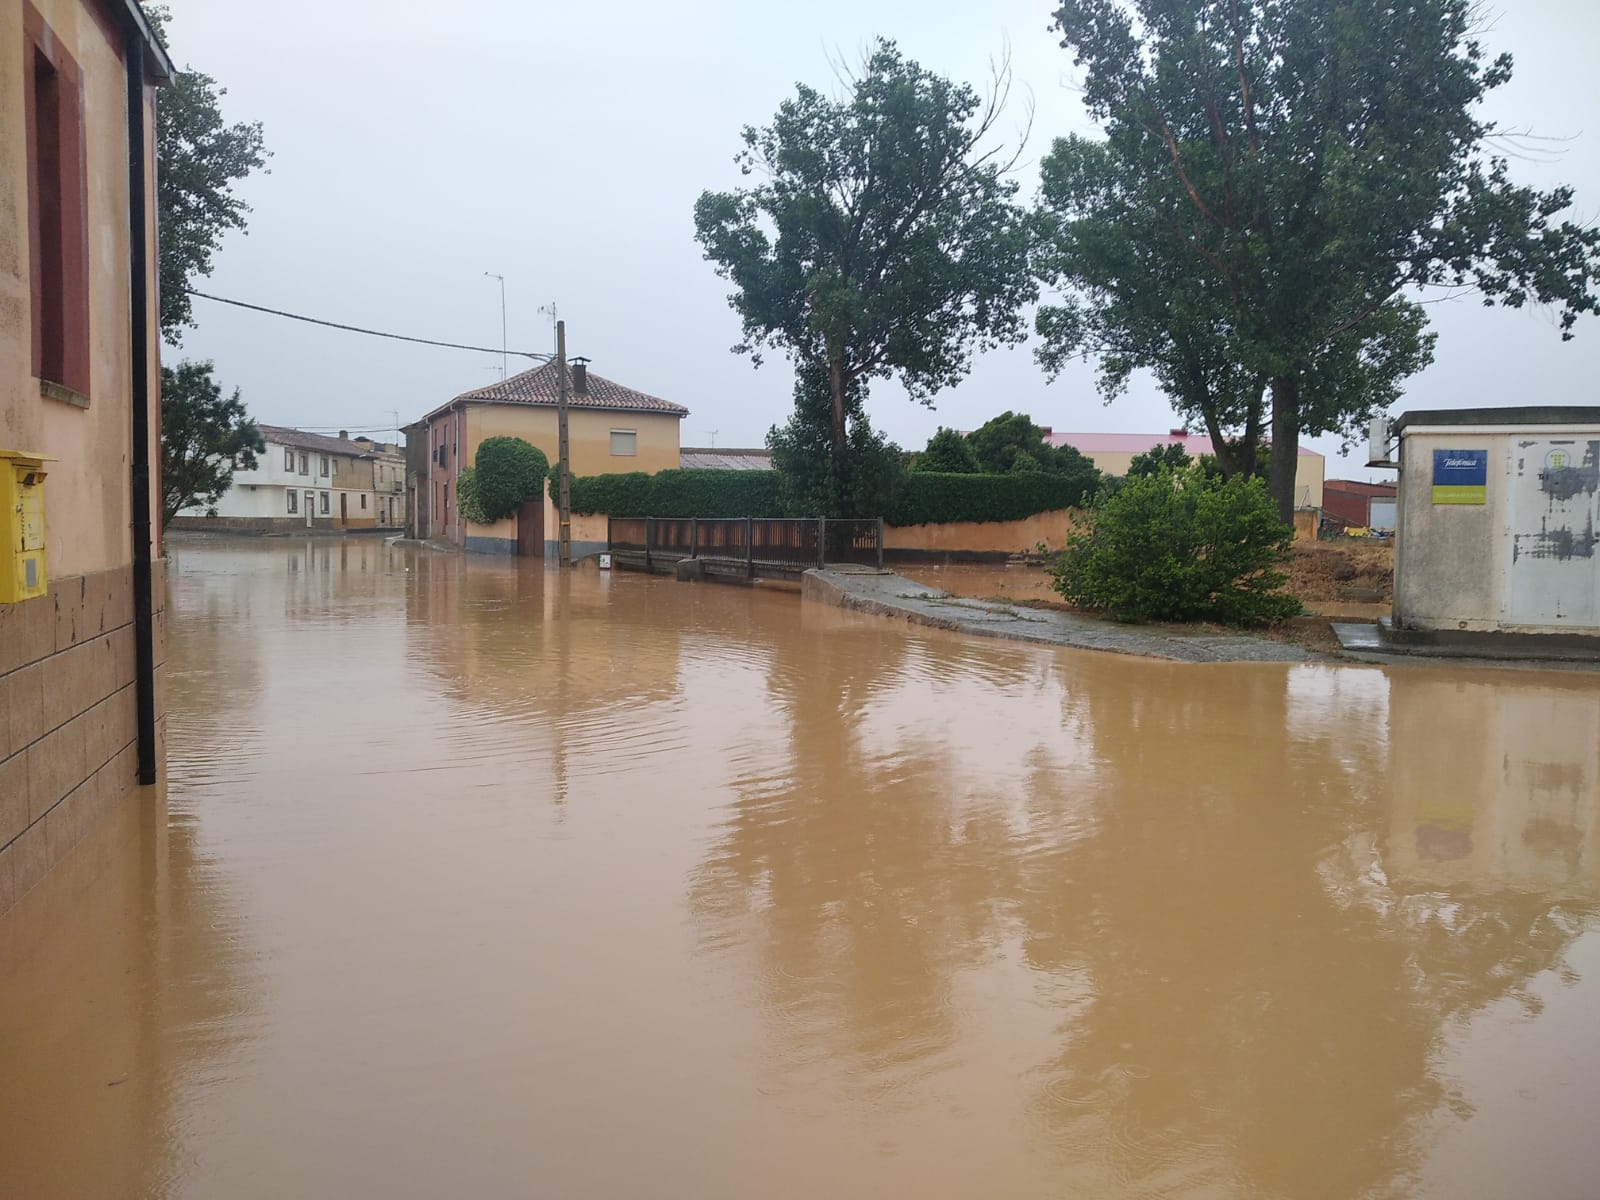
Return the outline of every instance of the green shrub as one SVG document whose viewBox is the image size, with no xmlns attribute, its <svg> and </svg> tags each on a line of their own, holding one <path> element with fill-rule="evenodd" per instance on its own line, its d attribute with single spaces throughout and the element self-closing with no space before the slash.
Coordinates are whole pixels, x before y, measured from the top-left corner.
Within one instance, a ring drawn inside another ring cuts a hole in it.
<svg viewBox="0 0 1600 1200">
<path fill-rule="evenodd" d="M 1001 475 L 948 474 L 918 471 L 904 475 L 887 510 L 883 514 L 889 523 L 900 526 L 957 521 L 986 522 L 1017 520 L 1047 511 L 1083 506 L 1092 495 L 1093 485 L 1081 477 L 1056 475 L 1038 471 L 1022 471 Z"/>
<path fill-rule="evenodd" d="M 459 471 L 456 482 L 456 503 L 460 515 L 468 521 L 480 524 L 488 524 L 492 521 L 483 508 L 478 490 L 476 472 L 473 467 L 464 467 Z"/>
<path fill-rule="evenodd" d="M 1192 459 L 1182 443 L 1171 443 L 1166 445 L 1154 444 L 1149 450 L 1132 456 L 1127 472 L 1127 477 L 1138 477 L 1154 475 L 1163 470 L 1178 472 L 1192 466 Z"/>
<path fill-rule="evenodd" d="M 953 474 L 977 474 L 982 470 L 977 454 L 968 438 L 955 430 L 940 427 L 930 439 L 926 447 L 916 459 L 914 471 Z"/>
<path fill-rule="evenodd" d="M 1106 612 L 1123 621 L 1169 620 L 1174 621 L 1217 620 L 1228 624 L 1249 625 L 1278 621 L 1300 612 L 1299 601 L 1278 591 L 1287 578 L 1277 567 L 1285 558 L 1294 532 L 1279 522 L 1274 506 L 1261 480 L 1237 478 L 1225 481 L 1196 470 L 1177 473 L 1164 469 L 1151 476 L 1129 476 L 1115 493 L 1104 497 L 1092 511 L 1088 525 L 1068 536 L 1067 547 L 1055 564 L 1056 590 L 1073 604 Z"/>
<path fill-rule="evenodd" d="M 501 436 L 485 439 L 479 446 L 474 459 L 472 486 L 482 518 L 473 517 L 462 511 L 469 519 L 487 523 L 514 515 L 525 501 L 542 495 L 543 483 L 550 467 L 543 452 L 521 438 Z"/>
<path fill-rule="evenodd" d="M 572 477 L 572 511 L 585 514 L 600 513 L 621 517 L 770 517 L 780 515 L 779 480 L 776 471 L 716 469 L 668 469 L 652 475 L 641 472 Z M 552 471 L 552 495 L 559 489 L 559 479 Z"/>
</svg>

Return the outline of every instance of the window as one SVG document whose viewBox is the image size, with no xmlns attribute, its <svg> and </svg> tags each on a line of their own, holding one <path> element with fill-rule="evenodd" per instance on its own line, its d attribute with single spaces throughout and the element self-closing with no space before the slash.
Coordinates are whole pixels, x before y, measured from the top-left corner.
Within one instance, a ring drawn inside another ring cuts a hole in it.
<svg viewBox="0 0 1600 1200">
<path fill-rule="evenodd" d="M 366 493 L 362 493 L 360 498 L 362 510 L 367 508 L 367 502 L 368 498 Z"/>
<path fill-rule="evenodd" d="M 295 456 L 293 450 L 286 448 L 284 452 L 285 463 L 284 468 L 286 472 L 293 473 L 295 469 Z"/>
<path fill-rule="evenodd" d="M 636 456 L 636 431 L 630 430 L 611 430 L 610 435 L 610 455 L 615 456 Z"/>
<path fill-rule="evenodd" d="M 302 475 L 309 475 L 309 457 L 307 453 L 301 452 L 298 457 L 299 459 L 299 469 L 298 473 Z"/>
<path fill-rule="evenodd" d="M 330 476 L 330 463 L 327 455 L 321 455 L 319 458 L 319 469 L 321 477 L 326 478 Z"/>
<path fill-rule="evenodd" d="M 286 494 L 287 502 L 287 512 L 290 514 L 298 514 L 298 492 L 294 489 L 289 489 Z"/>
<path fill-rule="evenodd" d="M 66 391 L 45 392 L 78 405 L 86 405 L 89 389 L 89 341 L 87 188 L 80 69 L 31 4 L 24 0 L 25 70 L 24 86 L 30 300 L 32 311 L 32 372 L 42 382 Z"/>
<path fill-rule="evenodd" d="M 331 461 L 331 474 L 336 477 L 338 472 L 338 463 L 336 458 Z"/>
<path fill-rule="evenodd" d="M 330 493 L 323 490 L 320 494 L 320 511 L 322 515 L 328 515 L 330 512 Z"/>
</svg>

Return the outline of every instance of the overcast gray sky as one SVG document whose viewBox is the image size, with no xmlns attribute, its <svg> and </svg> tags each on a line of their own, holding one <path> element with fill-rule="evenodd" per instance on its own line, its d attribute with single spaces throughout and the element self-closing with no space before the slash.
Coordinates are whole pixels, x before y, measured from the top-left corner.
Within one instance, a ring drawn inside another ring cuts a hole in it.
<svg viewBox="0 0 1600 1200">
<path fill-rule="evenodd" d="M 171 0 L 173 57 L 219 79 L 227 117 L 263 121 L 271 169 L 242 186 L 253 211 L 248 236 L 229 236 L 204 291 L 353 324 L 487 346 L 500 345 L 500 286 L 483 272 L 505 275 L 511 346 L 549 350 L 553 329 L 538 309 L 554 300 L 568 325 L 569 353 L 589 355 L 598 374 L 688 406 L 683 445 L 755 446 L 790 411 L 790 367 L 774 356 L 760 369 L 728 351 L 740 333 L 726 291 L 693 242 L 692 205 L 701 190 L 739 185 L 732 159 L 744 123 L 764 123 L 797 81 L 830 85 L 829 56 L 853 55 L 874 35 L 889 36 L 931 70 L 982 85 L 991 59 L 1009 44 L 1018 81 L 1032 91 L 1037 111 L 1022 178 L 1025 200 L 1036 193 L 1036 162 L 1057 134 L 1091 129 L 1074 94 L 1072 61 L 1048 31 L 1050 0 L 816 0 L 808 4 L 713 0 L 693 4 L 620 0 L 558 5 L 509 0 L 281 0 L 266 6 L 227 0 Z M 382 431 L 500 376 L 499 356 L 408 346 L 309 327 L 198 300 L 183 354 L 214 359 L 225 384 L 240 387 L 253 416 L 272 424 Z M 1516 78 L 1493 98 L 1494 118 L 1566 141 L 1548 162 L 1516 162 L 1516 175 L 1539 188 L 1572 183 L 1586 221 L 1600 213 L 1600 105 L 1594 95 L 1600 7 L 1594 0 L 1528 0 L 1500 5 L 1488 46 L 1515 54 Z M 1600 369 L 1600 319 L 1582 321 L 1576 342 L 1562 344 L 1550 313 L 1488 309 L 1467 298 L 1430 307 L 1440 339 L 1435 366 L 1411 381 L 1403 407 L 1595 402 Z M 940 396 L 934 412 L 908 401 L 893 384 L 875 384 L 869 404 L 873 422 L 907 448 L 919 448 L 939 424 L 968 428 L 1009 407 L 1059 430 L 1167 431 L 1175 419 L 1148 379 L 1110 409 L 1100 404 L 1087 365 L 1047 384 L 1029 346 L 981 357 L 966 383 Z M 1328 476 L 1363 475 L 1354 459 L 1329 462 Z"/>
</svg>

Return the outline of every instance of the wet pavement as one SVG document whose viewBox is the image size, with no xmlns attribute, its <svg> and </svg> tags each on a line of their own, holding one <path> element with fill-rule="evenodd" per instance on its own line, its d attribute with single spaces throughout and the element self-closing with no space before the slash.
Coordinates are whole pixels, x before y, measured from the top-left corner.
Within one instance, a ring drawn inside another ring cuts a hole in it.
<svg viewBox="0 0 1600 1200">
<path fill-rule="evenodd" d="M 919 625 L 982 637 L 1187 662 L 1308 662 L 1322 657 L 1298 646 L 1246 634 L 1199 630 L 1177 632 L 1171 627 L 1125 624 L 1072 612 L 1017 606 L 1006 599 L 955 595 L 929 584 L 891 572 L 844 567 L 807 572 L 804 585 L 808 597 L 855 611 L 906 620 Z"/>
<path fill-rule="evenodd" d="M 1433 665 L 1187 664 L 980 640 L 804 604 L 791 594 L 504 563 L 354 540 L 175 547 L 169 661 L 170 788 L 165 812 L 122 811 L 0 921 L 0 1197 L 1057 1197 L 1585 1197 L 1600 1174 L 1600 685 L 1591 677 Z"/>
</svg>

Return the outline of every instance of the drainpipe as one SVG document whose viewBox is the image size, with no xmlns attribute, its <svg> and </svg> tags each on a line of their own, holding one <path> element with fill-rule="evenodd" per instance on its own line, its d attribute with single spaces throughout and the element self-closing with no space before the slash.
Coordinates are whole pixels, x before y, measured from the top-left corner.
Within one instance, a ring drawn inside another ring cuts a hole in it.
<svg viewBox="0 0 1600 1200">
<path fill-rule="evenodd" d="M 150 434 L 151 430 L 149 279 L 150 241 L 148 231 L 144 56 L 147 48 L 141 32 L 131 18 L 125 28 L 124 47 L 127 83 L 130 264 L 130 335 L 132 434 L 131 480 L 134 608 L 137 782 L 143 786 L 157 782 L 157 760 L 154 643 Z"/>
</svg>

